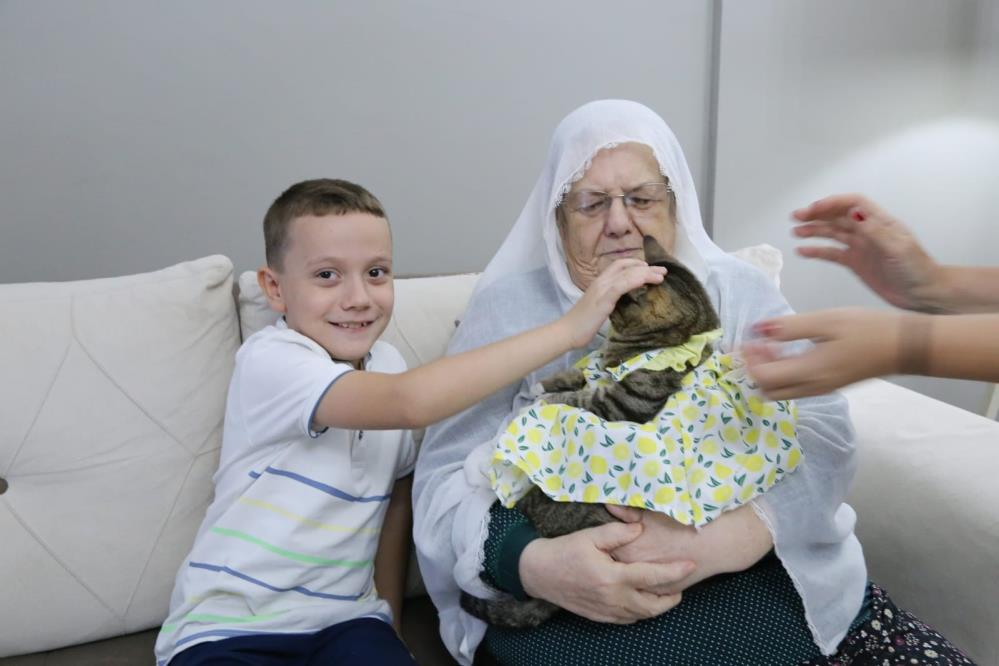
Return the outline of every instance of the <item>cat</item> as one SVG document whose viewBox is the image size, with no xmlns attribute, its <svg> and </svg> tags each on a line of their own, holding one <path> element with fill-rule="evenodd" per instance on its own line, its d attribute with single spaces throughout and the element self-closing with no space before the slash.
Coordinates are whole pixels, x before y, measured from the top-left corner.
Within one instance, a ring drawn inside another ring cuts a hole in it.
<svg viewBox="0 0 999 666">
<path fill-rule="evenodd" d="M 643 243 L 647 264 L 667 267 L 667 275 L 661 284 L 643 286 L 620 297 L 610 317 L 612 328 L 600 350 L 603 368 L 610 368 L 650 350 L 680 345 L 696 334 L 720 328 L 720 321 L 704 288 L 692 272 L 673 258 L 650 236 L 645 236 Z M 596 388 L 587 387 L 583 370 L 574 367 L 542 380 L 543 400 L 551 404 L 564 404 L 588 410 L 606 421 L 629 421 L 644 423 L 652 419 L 681 385 L 681 379 L 694 368 L 656 370 L 636 369 L 618 381 Z M 528 517 L 540 536 L 550 538 L 615 521 L 603 504 L 553 501 L 540 488 L 534 487 L 516 503 L 516 508 Z M 557 612 L 560 607 L 541 599 L 518 600 L 509 595 L 485 601 L 462 591 L 461 603 L 463 610 L 493 625 L 508 628 L 528 628 L 538 626 Z M 696 366 L 713 352 L 707 344 Z"/>
</svg>

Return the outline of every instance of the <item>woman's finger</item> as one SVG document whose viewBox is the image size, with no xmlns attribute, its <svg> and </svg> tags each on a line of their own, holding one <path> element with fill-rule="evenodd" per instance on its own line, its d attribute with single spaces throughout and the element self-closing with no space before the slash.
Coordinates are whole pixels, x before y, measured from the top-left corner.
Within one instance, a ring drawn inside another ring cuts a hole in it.
<svg viewBox="0 0 999 666">
<path fill-rule="evenodd" d="M 674 585 L 691 574 L 697 566 L 690 559 L 671 562 L 636 562 L 622 565 L 622 583 L 632 588 L 639 590 L 653 589 L 661 586 Z"/>
<path fill-rule="evenodd" d="M 670 610 L 680 603 L 683 594 L 679 593 L 661 595 L 645 591 L 637 591 L 634 603 L 638 610 L 642 615 L 641 619 L 646 619 L 658 616 Z"/>
<path fill-rule="evenodd" d="M 828 219 L 838 217 L 847 217 L 853 208 L 869 209 L 873 210 L 875 208 L 872 203 L 862 195 L 855 193 L 847 193 L 828 196 L 818 200 L 805 207 L 793 211 L 792 215 L 796 220 L 805 221 L 819 219 Z"/>
<path fill-rule="evenodd" d="M 754 333 L 774 341 L 785 342 L 803 339 L 823 340 L 827 338 L 833 331 L 832 327 L 836 324 L 841 317 L 840 310 L 829 310 L 811 313 L 795 314 L 765 320 L 755 323 L 752 328 Z"/>
<path fill-rule="evenodd" d="M 795 248 L 796 253 L 803 257 L 820 259 L 842 265 L 847 265 L 849 259 L 849 255 L 845 249 L 837 247 L 819 246 L 804 246 Z"/>
<path fill-rule="evenodd" d="M 605 509 L 620 522 L 631 523 L 641 522 L 642 518 L 642 511 L 634 507 L 607 504 Z"/>
</svg>

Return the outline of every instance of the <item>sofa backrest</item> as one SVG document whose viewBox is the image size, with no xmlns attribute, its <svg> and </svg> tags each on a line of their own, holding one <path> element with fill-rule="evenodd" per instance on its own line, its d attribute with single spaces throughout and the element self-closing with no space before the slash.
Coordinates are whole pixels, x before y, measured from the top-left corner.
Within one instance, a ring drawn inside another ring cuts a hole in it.
<svg viewBox="0 0 999 666">
<path fill-rule="evenodd" d="M 217 255 L 140 275 L 65 283 L 0 285 L 0 378 L 0 423 L 4 424 L 0 442 L 0 566 L 7 588 L 0 600 L 0 656 L 33 652 L 96 640 L 157 626 L 165 618 L 176 571 L 186 556 L 213 494 L 212 476 L 217 465 L 228 382 L 239 341 L 277 318 L 267 307 L 252 272 L 241 274 L 237 294 L 239 317 L 233 299 L 233 269 L 229 259 Z M 476 274 L 397 279 L 395 312 L 384 336 L 414 368 L 442 355 L 474 287 Z M 764 245 L 740 253 L 775 277 L 780 267 L 780 252 Z M 415 565 L 408 592 L 415 595 L 421 589 Z"/>
</svg>

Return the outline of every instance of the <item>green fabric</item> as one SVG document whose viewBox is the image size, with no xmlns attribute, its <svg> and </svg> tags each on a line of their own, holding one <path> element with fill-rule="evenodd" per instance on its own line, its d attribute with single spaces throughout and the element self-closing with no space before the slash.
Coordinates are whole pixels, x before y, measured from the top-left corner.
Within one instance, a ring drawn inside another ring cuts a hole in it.
<svg viewBox="0 0 999 666">
<path fill-rule="evenodd" d="M 500 588 L 512 593 L 517 599 L 524 600 L 529 597 L 524 590 L 519 575 L 519 561 L 521 554 L 527 545 L 539 536 L 534 527 L 528 522 L 516 524 L 507 531 L 499 552 L 496 580 Z"/>
<path fill-rule="evenodd" d="M 519 556 L 527 542 L 523 543 L 517 551 L 516 544 L 526 529 L 534 529 L 527 517 L 517 509 L 507 509 L 497 500 L 490 508 L 489 517 L 488 534 L 484 547 L 484 565 L 481 579 L 494 588 L 516 595 L 523 590 L 519 577 Z M 512 567 L 509 561 L 515 554 L 517 559 Z M 512 570 L 516 581 L 511 581 L 508 574 Z M 503 557 L 504 553 L 507 558 L 505 563 Z"/>
<path fill-rule="evenodd" d="M 686 590 L 680 605 L 661 616 L 629 625 L 595 623 L 563 610 L 542 626 L 529 630 L 513 630 L 489 627 L 483 644 L 500 664 L 539 666 L 569 664 L 682 664 L 686 666 L 730 664 L 795 664 L 821 656 L 808 629 L 800 599 L 789 577 L 775 555 L 771 553 L 753 567 L 741 573 L 715 576 Z M 518 510 L 505 508 L 497 501 L 490 509 L 489 533 L 485 545 L 485 569 L 481 578 L 492 586 L 509 591 L 501 582 L 505 577 L 500 571 L 506 539 L 516 535 L 528 521 Z M 858 626 L 867 616 L 869 603 L 865 604 L 853 626 Z"/>
</svg>

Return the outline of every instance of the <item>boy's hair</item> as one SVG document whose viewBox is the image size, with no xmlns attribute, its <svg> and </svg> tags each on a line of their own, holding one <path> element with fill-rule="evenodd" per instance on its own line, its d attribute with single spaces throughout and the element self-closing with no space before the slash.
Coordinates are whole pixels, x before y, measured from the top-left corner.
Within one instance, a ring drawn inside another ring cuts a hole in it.
<svg viewBox="0 0 999 666">
<path fill-rule="evenodd" d="M 383 207 L 377 198 L 361 186 L 342 179 L 316 179 L 296 183 L 283 192 L 271 205 L 264 218 L 265 256 L 267 264 L 277 270 L 283 270 L 283 258 L 287 245 L 291 223 L 297 218 L 304 216 L 343 215 L 354 212 L 366 213 L 387 219 Z"/>
</svg>

